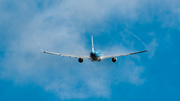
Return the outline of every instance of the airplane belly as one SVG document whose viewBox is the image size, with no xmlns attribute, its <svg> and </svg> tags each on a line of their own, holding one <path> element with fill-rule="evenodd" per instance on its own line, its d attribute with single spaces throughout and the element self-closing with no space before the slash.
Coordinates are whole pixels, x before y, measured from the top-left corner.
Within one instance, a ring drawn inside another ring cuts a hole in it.
<svg viewBox="0 0 180 101">
<path fill-rule="evenodd" d="M 97 54 L 90 54 L 91 60 L 92 61 L 101 61 L 100 55 L 99 57 Z"/>
<path fill-rule="evenodd" d="M 92 60 L 90 61 L 101 61 L 100 57 L 91 57 Z"/>
<path fill-rule="evenodd" d="M 93 58 L 91 59 L 95 61 L 98 60 L 98 57 L 90 57 Z"/>
</svg>

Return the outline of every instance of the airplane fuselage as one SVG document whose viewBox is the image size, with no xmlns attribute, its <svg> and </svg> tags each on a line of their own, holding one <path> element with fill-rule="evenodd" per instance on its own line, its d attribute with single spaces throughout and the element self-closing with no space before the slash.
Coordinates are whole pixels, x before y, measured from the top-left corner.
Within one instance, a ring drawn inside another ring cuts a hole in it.
<svg viewBox="0 0 180 101">
<path fill-rule="evenodd" d="M 91 61 L 101 61 L 102 51 L 94 51 L 90 53 Z"/>
</svg>

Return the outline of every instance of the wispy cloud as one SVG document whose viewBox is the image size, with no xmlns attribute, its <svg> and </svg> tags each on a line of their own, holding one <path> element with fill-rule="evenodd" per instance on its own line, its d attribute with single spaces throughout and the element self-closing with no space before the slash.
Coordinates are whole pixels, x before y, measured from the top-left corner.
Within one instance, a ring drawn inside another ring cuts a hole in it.
<svg viewBox="0 0 180 101">
<path fill-rule="evenodd" d="M 35 35 L 42 45 L 43 49 L 50 51 L 59 52 L 67 54 L 75 54 L 75 52 L 87 52 L 91 49 L 86 47 L 88 40 L 85 33 L 94 28 L 93 26 L 100 25 L 105 26 L 104 29 L 108 26 L 110 20 L 117 19 L 125 25 L 132 24 L 143 19 L 144 22 L 150 22 L 153 15 L 148 15 L 147 11 L 152 7 L 144 9 L 143 4 L 147 4 L 148 2 L 137 0 L 116 0 L 112 1 L 108 0 L 104 1 L 104 0 L 97 1 L 97 0 L 86 1 L 82 0 L 74 0 L 58 1 L 54 0 L 49 4 L 48 0 L 38 2 L 31 0 L 26 1 L 20 0 L 19 2 L 11 0 L 13 3 L 9 1 L 1 0 L 1 5 L 5 4 L 7 6 L 1 6 L 0 13 L 3 14 L 0 22 L 0 26 L 3 26 L 10 31 L 6 30 L 8 34 L 1 34 L 4 36 L 10 36 L 7 43 L 5 43 L 7 47 L 5 54 L 5 58 L 3 58 L 2 63 L 3 70 L 0 71 L 1 75 L 0 74 L 1 79 L 9 79 L 19 84 L 30 83 L 35 83 L 43 87 L 45 91 L 49 91 L 54 93 L 62 99 L 97 97 L 109 98 L 111 94 L 111 83 L 128 82 L 135 85 L 142 85 L 146 78 L 140 78 L 145 68 L 132 61 L 142 59 L 140 58 L 127 57 L 127 59 L 119 61 L 117 64 L 110 63 L 110 60 L 106 60 L 100 63 L 92 63 L 87 60 L 82 64 L 78 63 L 77 59 L 62 58 L 62 57 L 44 54 L 41 52 L 37 43 L 32 36 Z M 158 45 L 156 39 L 153 39 L 151 43 L 147 46 L 151 48 L 149 58 L 152 58 Z M 120 48 L 111 48 L 115 50 L 119 50 L 123 53 L 127 50 L 122 44 Z M 124 37 L 123 41 L 128 42 Z M 131 47 L 134 48 L 132 43 Z M 151 13 L 157 13 L 156 11 Z"/>
<path fill-rule="evenodd" d="M 149 59 L 151 59 L 155 54 L 156 49 L 158 45 L 158 44 L 155 38 L 154 38 L 150 44 L 148 46 L 149 55 Z"/>
</svg>

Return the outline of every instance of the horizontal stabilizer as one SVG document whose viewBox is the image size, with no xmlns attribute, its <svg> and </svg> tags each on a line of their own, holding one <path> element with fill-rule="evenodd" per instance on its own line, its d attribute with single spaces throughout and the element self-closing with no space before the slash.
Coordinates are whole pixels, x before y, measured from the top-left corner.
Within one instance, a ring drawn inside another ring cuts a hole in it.
<svg viewBox="0 0 180 101">
<path fill-rule="evenodd" d="M 89 54 L 91 53 L 81 52 L 77 52 L 75 53 L 82 54 Z"/>
</svg>

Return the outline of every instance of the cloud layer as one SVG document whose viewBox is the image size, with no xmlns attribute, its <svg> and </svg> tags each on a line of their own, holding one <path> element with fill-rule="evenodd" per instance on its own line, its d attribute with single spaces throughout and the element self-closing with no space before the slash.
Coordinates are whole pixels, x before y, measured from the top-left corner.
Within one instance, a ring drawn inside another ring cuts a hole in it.
<svg viewBox="0 0 180 101">
<path fill-rule="evenodd" d="M 4 50 L 6 55 L 2 59 L 2 68 L 0 77 L 3 79 L 9 79 L 19 84 L 34 83 L 43 87 L 45 91 L 54 93 L 62 99 L 84 98 L 95 97 L 100 97 L 109 98 L 111 95 L 111 85 L 121 82 L 128 82 L 135 85 L 141 85 L 146 79 L 141 77 L 145 67 L 138 64 L 141 59 L 139 55 L 132 57 L 120 58 L 117 64 L 113 64 L 110 60 L 106 60 L 100 63 L 93 63 L 87 60 L 83 64 L 79 64 L 76 59 L 64 58 L 57 56 L 42 54 L 37 43 L 33 38 L 34 34 L 42 45 L 43 49 L 50 51 L 68 54 L 76 54 L 76 52 L 88 52 L 92 47 L 87 47 L 90 40 L 86 38 L 88 37 L 90 32 L 93 35 L 97 35 L 97 29 L 94 27 L 101 26 L 99 30 L 104 32 L 110 30 L 106 28 L 112 25 L 108 23 L 115 21 L 116 20 L 123 25 L 129 27 L 137 22 L 148 23 L 155 19 L 154 15 L 156 15 L 158 20 L 164 22 L 162 26 L 172 26 L 176 25 L 176 20 L 171 21 L 167 20 L 169 16 L 164 13 L 160 8 L 156 11 L 153 9 L 162 4 L 162 10 L 167 6 L 171 9 L 165 9 L 166 12 L 173 13 L 178 17 L 180 16 L 176 14 L 179 10 L 175 8 L 177 5 L 172 3 L 168 4 L 169 1 L 157 2 L 151 1 L 129 0 L 130 1 L 122 0 L 112 0 L 114 1 L 106 0 L 93 0 L 89 1 L 79 0 L 72 0 L 60 1 L 52 0 L 50 3 L 48 0 L 42 1 L 41 0 L 37 1 L 29 0 L 25 1 L 21 0 L 17 2 L 16 0 L 0 0 L 1 8 L 0 13 L 3 14 L 0 23 L 2 35 L 6 43 L 2 44 L 7 46 Z M 149 58 L 153 58 L 155 50 L 158 44 L 154 38 L 148 46 L 153 50 L 149 56 Z M 128 51 L 121 42 L 120 48 L 116 48 L 116 45 L 112 46 L 111 53 L 114 49 L 119 50 L 123 53 Z M 123 37 L 123 42 L 129 44 L 128 40 L 121 34 Z M 162 12 L 161 16 L 156 13 Z M 135 49 L 132 43 L 131 48 Z M 170 22 L 172 23 L 170 25 L 166 24 Z M 165 15 L 162 20 L 162 15 Z M 103 46 L 104 50 L 107 47 Z M 146 5 L 152 5 L 152 7 Z M 125 32 L 120 32 L 126 34 Z"/>
</svg>

